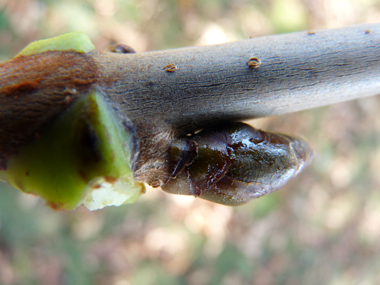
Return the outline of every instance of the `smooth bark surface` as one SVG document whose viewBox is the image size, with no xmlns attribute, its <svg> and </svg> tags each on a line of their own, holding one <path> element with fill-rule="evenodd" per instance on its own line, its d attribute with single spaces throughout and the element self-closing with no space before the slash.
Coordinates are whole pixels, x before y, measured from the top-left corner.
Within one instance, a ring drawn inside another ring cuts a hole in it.
<svg viewBox="0 0 380 285">
<path fill-rule="evenodd" d="M 94 54 L 94 58 L 97 62 L 102 73 L 100 84 L 107 95 L 133 123 L 145 130 L 165 127 L 179 129 L 180 133 L 193 131 L 206 125 L 221 121 L 240 120 L 282 114 L 372 95 L 380 94 L 380 24 L 371 24 L 331 30 L 322 30 L 270 36 L 251 39 L 214 46 L 194 47 L 136 54 L 124 54 L 104 53 Z M 260 63 L 250 68 L 250 59 Z"/>
</svg>

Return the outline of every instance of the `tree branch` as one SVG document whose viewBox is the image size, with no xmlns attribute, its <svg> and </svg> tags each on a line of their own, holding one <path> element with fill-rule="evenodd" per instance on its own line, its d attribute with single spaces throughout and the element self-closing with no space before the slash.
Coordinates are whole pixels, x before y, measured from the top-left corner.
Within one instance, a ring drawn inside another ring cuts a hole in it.
<svg viewBox="0 0 380 285">
<path fill-rule="evenodd" d="M 142 190 L 142 182 L 181 194 L 195 195 L 230 205 L 238 204 L 278 189 L 312 160 L 313 153 L 304 141 L 288 135 L 271 135 L 242 125 L 224 124 L 228 122 L 287 113 L 380 93 L 380 23 L 333 30 L 312 31 L 250 39 L 222 45 L 176 49 L 138 54 L 130 53 L 130 49 L 116 49 L 112 52 L 98 52 L 87 37 L 81 33 L 73 33 L 47 40 L 33 43 L 11 60 L 0 65 L 0 177 L 23 191 L 46 194 L 45 199 L 56 208 L 72 208 L 82 202 L 84 196 L 103 189 L 105 197 L 96 202 L 101 204 L 108 199 L 107 189 L 112 186 L 118 191 L 119 184 L 135 185 L 133 197 L 123 195 L 123 200 L 135 200 Z M 71 182 L 60 190 L 56 187 L 58 178 Z M 60 196 L 76 186 L 79 190 L 76 195 Z M 185 136 L 206 127 L 199 135 Z M 53 179 L 46 184 L 45 174 Z M 118 116 L 109 108 L 110 103 Z M 266 147 L 259 151 L 258 146 Z"/>
<path fill-rule="evenodd" d="M 222 121 L 235 121 L 287 113 L 373 95 L 380 94 L 380 24 L 368 24 L 338 29 L 313 31 L 263 37 L 212 46 L 194 47 L 133 54 L 94 51 L 84 54 L 65 51 L 46 52 L 37 55 L 19 56 L 10 61 L 0 65 L 0 146 L 12 142 L 13 147 L 27 140 L 45 123 L 64 110 L 84 93 L 82 89 L 99 88 L 120 112 L 133 126 L 139 139 L 161 130 L 174 130 L 179 136 Z M 2 146 L 0 154 L 5 152 L 9 146 Z M 10 141 L 11 133 L 15 136 Z"/>
<path fill-rule="evenodd" d="M 117 103 L 121 111 L 137 126 L 156 129 L 165 126 L 185 132 L 189 132 L 220 121 L 240 120 L 288 113 L 372 95 L 380 94 L 380 24 L 370 24 L 330 30 L 321 30 L 263 37 L 219 45 L 176 49 L 138 54 L 129 54 L 101 53 L 93 55 L 102 73 L 100 86 L 113 102 Z M 250 67 L 249 60 L 260 65 Z"/>
</svg>

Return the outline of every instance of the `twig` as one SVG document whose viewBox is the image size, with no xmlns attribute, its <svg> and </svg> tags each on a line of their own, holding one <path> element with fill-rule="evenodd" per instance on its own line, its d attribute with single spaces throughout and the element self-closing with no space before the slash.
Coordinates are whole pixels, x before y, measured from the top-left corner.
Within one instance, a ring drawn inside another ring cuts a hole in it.
<svg viewBox="0 0 380 285">
<path fill-rule="evenodd" d="M 288 113 L 372 95 L 380 94 L 380 24 L 370 24 L 330 30 L 321 30 L 255 38 L 236 42 L 213 46 L 195 47 L 128 55 L 107 53 L 94 54 L 102 72 L 100 84 L 111 100 L 119 105 L 121 112 L 137 125 L 156 128 L 168 127 L 187 132 L 224 120 L 240 120 Z M 171 65 L 176 67 L 168 69 Z"/>
</svg>

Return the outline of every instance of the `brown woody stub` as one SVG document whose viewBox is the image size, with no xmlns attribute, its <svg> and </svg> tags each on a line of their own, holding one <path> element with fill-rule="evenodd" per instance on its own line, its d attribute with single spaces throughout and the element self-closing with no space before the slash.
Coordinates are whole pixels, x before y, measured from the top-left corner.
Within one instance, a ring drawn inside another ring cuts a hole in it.
<svg viewBox="0 0 380 285">
<path fill-rule="evenodd" d="M 173 71 L 177 70 L 177 68 L 175 64 L 171 63 L 172 64 L 167 64 L 169 65 L 165 66 L 164 70 L 167 72 L 175 72 Z"/>
<path fill-rule="evenodd" d="M 107 48 L 107 51 L 115 53 L 128 54 L 132 53 L 136 53 L 136 51 L 131 47 L 127 45 L 123 44 L 115 44 L 117 45 L 113 45 Z"/>
<path fill-rule="evenodd" d="M 260 59 L 256 57 L 252 57 L 248 60 L 247 64 L 250 68 L 255 69 L 256 69 L 260 67 L 261 63 Z"/>
</svg>

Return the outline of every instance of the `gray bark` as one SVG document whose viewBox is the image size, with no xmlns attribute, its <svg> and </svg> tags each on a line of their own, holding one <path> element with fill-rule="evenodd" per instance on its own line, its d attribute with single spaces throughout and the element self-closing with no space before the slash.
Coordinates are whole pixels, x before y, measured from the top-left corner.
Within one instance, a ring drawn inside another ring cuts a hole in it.
<svg viewBox="0 0 380 285">
<path fill-rule="evenodd" d="M 100 66 L 103 75 L 101 88 L 120 109 L 135 125 L 137 129 L 141 127 L 151 131 L 163 128 L 171 128 L 183 133 L 196 130 L 205 126 L 223 121 L 242 120 L 288 113 L 372 95 L 380 94 L 380 24 L 365 24 L 346 28 L 293 33 L 249 39 L 220 45 L 184 48 L 135 54 L 98 53 L 93 56 Z M 259 59 L 261 63 L 257 68 L 249 67 L 248 62 L 251 58 Z"/>
</svg>

